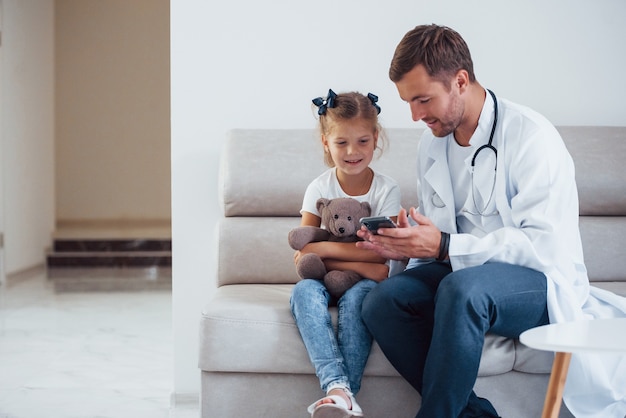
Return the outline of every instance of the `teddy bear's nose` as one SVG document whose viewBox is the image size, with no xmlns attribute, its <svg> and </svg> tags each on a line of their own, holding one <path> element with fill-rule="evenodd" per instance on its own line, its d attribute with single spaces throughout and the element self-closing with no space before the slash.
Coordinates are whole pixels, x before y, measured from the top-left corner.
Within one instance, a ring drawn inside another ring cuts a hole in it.
<svg viewBox="0 0 626 418">
<path fill-rule="evenodd" d="M 341 234 L 345 233 L 345 229 L 344 227 L 340 227 L 338 230 L 340 234 L 341 232 Z"/>
</svg>

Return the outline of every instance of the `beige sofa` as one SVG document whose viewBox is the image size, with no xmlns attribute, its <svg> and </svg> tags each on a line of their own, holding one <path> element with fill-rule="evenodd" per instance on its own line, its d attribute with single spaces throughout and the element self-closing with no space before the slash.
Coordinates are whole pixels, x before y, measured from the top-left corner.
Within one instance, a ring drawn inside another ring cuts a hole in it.
<svg viewBox="0 0 626 418">
<path fill-rule="evenodd" d="M 287 244 L 287 232 L 299 223 L 299 210 L 307 183 L 324 170 L 321 147 L 313 130 L 235 130 L 230 133 L 222 155 L 220 194 L 224 215 L 218 226 L 218 253 L 216 290 L 204 309 L 200 321 L 199 367 L 201 371 L 201 415 L 205 418 L 255 417 L 284 418 L 307 418 L 306 406 L 323 395 L 290 312 L 289 299 L 292 286 L 297 280 L 291 250 Z M 576 163 L 581 215 L 580 224 L 589 276 L 596 285 L 626 296 L 626 168 L 626 127 L 559 127 L 560 131 Z M 501 415 L 508 418 L 538 417 L 542 407 L 553 355 L 549 353 L 531 350 L 514 340 L 489 334 L 484 350 L 476 388 L 478 394 L 491 400 Z M 369 418 L 413 418 L 419 408 L 420 397 L 397 373 L 385 358 L 378 346 L 374 344 L 357 399 Z M 395 178 L 400 184 L 405 208 L 416 204 L 416 148 L 422 131 L 416 129 L 388 129 L 388 146 L 383 156 L 373 164 L 376 169 Z M 564 407 L 560 416 L 571 416 Z"/>
</svg>

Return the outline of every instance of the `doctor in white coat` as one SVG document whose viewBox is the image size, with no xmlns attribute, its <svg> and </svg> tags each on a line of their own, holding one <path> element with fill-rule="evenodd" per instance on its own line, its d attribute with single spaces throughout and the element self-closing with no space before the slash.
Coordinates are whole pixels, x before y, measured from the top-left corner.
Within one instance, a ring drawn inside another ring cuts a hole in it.
<svg viewBox="0 0 626 418">
<path fill-rule="evenodd" d="M 486 331 L 514 338 L 527 329 L 544 324 L 603 316 L 626 315 L 626 300 L 589 286 L 578 226 L 578 199 L 573 162 L 554 126 L 541 115 L 528 108 L 510 102 L 483 88 L 476 80 L 469 50 L 460 35 L 448 27 L 424 24 L 407 33 L 396 49 L 389 73 L 402 99 L 409 104 L 413 120 L 425 122 L 430 129 L 424 132 L 418 151 L 418 208 L 400 212 L 397 229 L 380 229 L 377 235 L 361 230 L 362 246 L 392 259 L 410 259 L 406 271 L 382 282 L 364 299 L 362 318 L 392 364 L 423 396 L 417 418 L 499 417 L 489 400 L 478 398 L 473 391 Z M 564 399 L 576 417 L 623 418 L 626 413 L 626 357 L 613 358 L 609 364 L 598 356 L 573 356 Z"/>
</svg>

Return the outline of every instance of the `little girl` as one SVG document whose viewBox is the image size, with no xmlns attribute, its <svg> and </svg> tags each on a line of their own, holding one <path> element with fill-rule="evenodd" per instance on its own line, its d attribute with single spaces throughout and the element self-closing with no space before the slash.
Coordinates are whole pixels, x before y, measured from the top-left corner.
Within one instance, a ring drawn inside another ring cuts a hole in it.
<svg viewBox="0 0 626 418">
<path fill-rule="evenodd" d="M 352 270 L 364 277 L 336 300 L 330 296 L 322 281 L 315 279 L 303 279 L 297 283 L 291 296 L 291 310 L 320 383 L 321 389 L 328 395 L 309 406 L 308 411 L 314 418 L 337 417 L 360 417 L 364 415 L 353 397 L 360 389 L 362 375 L 370 352 L 372 338 L 361 319 L 361 304 L 367 293 L 379 282 L 387 278 L 389 270 L 385 259 L 370 251 L 357 248 L 355 243 L 315 242 L 294 253 L 296 262 L 303 254 L 315 253 L 323 259 L 327 270 Z M 371 216 L 388 216 L 395 220 L 400 208 L 400 189 L 393 179 L 373 171 L 369 166 L 377 147 L 381 130 L 378 120 L 379 107 L 376 103 L 378 98 L 371 93 L 366 96 L 356 92 L 336 94 L 330 89 L 327 98 L 317 98 L 312 101 L 318 107 L 319 125 L 326 164 L 331 168 L 314 180 L 307 188 L 303 201 L 301 226 L 320 226 L 321 219 L 316 207 L 316 201 L 322 197 L 330 199 L 346 197 L 369 202 L 372 209 Z M 338 306 L 338 328 L 335 334 L 328 309 L 331 303 Z"/>
</svg>

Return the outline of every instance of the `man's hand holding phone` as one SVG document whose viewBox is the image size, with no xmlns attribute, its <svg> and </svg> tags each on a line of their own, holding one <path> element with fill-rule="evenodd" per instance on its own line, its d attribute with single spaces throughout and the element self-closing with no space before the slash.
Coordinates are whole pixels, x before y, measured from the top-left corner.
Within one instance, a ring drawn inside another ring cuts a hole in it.
<svg viewBox="0 0 626 418">
<path fill-rule="evenodd" d="M 441 237 L 441 232 L 430 220 L 415 209 L 410 208 L 410 217 L 417 224 L 413 227 L 409 221 L 408 215 L 405 209 L 400 210 L 397 223 L 387 227 L 377 227 L 373 233 L 367 226 L 362 227 L 356 234 L 365 241 L 358 242 L 357 247 L 369 249 L 388 259 L 401 260 L 407 258 L 432 258 L 438 256 Z"/>
</svg>

